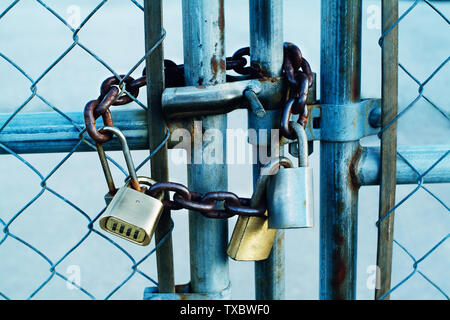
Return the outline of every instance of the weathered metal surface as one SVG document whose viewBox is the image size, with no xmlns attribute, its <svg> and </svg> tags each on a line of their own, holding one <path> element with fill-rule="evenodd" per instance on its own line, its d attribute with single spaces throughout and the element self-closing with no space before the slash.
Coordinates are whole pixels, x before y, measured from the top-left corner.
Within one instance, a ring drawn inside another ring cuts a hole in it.
<svg viewBox="0 0 450 320">
<path fill-rule="evenodd" d="M 283 60 L 283 0 L 249 0 L 250 24 L 250 37 L 251 65 L 256 67 L 269 77 L 277 77 L 281 75 Z M 255 263 L 255 296 L 257 300 L 283 299 L 285 295 L 285 266 L 284 231 L 278 231 L 268 259 L 261 261 Z M 258 129 L 267 129 L 278 128 L 281 120 L 281 110 L 268 110 L 265 117 L 261 119 L 250 112 L 248 118 L 248 128 Z M 254 185 L 256 185 L 260 171 L 261 165 L 257 160 L 257 164 L 253 165 L 253 175 Z M 270 152 L 271 146 L 270 135 L 266 141 L 258 141 L 259 146 L 256 148 L 267 148 Z M 281 155 L 279 149 L 273 151 L 276 153 L 270 155 L 274 157 Z"/>
<path fill-rule="evenodd" d="M 246 99 L 250 107 L 250 110 L 259 118 L 263 118 L 266 114 L 265 109 L 258 96 L 255 92 L 257 88 L 251 87 L 247 88 L 244 92 L 244 96 Z"/>
<path fill-rule="evenodd" d="M 183 39 L 186 85 L 191 86 L 198 86 L 219 84 L 226 82 L 226 73 L 224 41 L 224 0 L 183 0 L 182 4 L 183 12 Z M 220 292 L 229 286 L 228 257 L 226 253 L 228 238 L 228 222 L 224 220 L 209 219 L 196 212 L 191 212 L 189 216 L 190 242 L 190 264 L 192 293 L 215 293 Z M 223 162 L 195 164 L 194 160 L 188 166 L 188 182 L 189 188 L 200 193 L 219 190 L 227 190 L 227 166 Z M 194 120 L 201 120 L 203 131 L 212 128 L 225 134 L 227 123 L 227 115 L 217 115 L 191 119 L 190 129 L 194 130 Z M 192 161 L 195 154 L 208 147 L 208 140 L 200 144 L 192 143 Z M 226 151 L 224 150 L 223 159 L 226 159 Z M 223 140 L 223 146 L 227 145 Z"/>
<path fill-rule="evenodd" d="M 282 78 L 263 78 L 261 79 L 247 80 L 210 85 L 196 86 L 191 86 L 172 88 L 168 88 L 164 91 L 162 99 L 163 109 L 165 116 L 169 119 L 214 114 L 223 114 L 238 108 L 250 108 L 249 103 L 244 95 L 244 91 L 250 87 L 257 95 L 265 109 L 273 109 L 280 108 L 283 102 L 283 94 L 285 90 L 285 85 Z"/>
<path fill-rule="evenodd" d="M 148 117 L 148 135 L 150 152 L 156 149 L 164 139 L 167 128 L 165 122 L 162 112 L 161 99 L 164 88 L 165 81 L 164 66 L 164 54 L 163 47 L 161 44 L 146 60 L 146 67 L 147 99 L 149 108 L 147 113 Z M 159 292 L 165 292 L 172 293 L 175 289 L 173 253 L 172 236 L 170 234 L 156 251 Z M 145 41 L 146 51 L 150 50 L 159 39 L 163 33 L 163 7 L 162 0 L 145 0 L 144 5 L 145 33 Z M 166 143 L 151 159 L 151 176 L 159 182 L 167 181 L 169 177 L 168 162 L 168 148 Z M 170 210 L 165 208 L 162 213 L 155 234 L 155 240 L 158 244 L 171 229 L 171 217 Z"/>
<path fill-rule="evenodd" d="M 307 106 L 308 92 L 313 85 L 314 76 L 309 63 L 302 55 L 300 48 L 293 44 L 285 41 L 284 46 L 284 60 L 283 71 L 289 86 L 288 100 L 282 112 L 282 116 L 280 126 L 280 132 L 282 136 L 288 139 L 295 139 L 295 133 L 291 125 L 292 122 L 291 115 L 298 115 L 297 123 L 305 127 L 309 115 Z"/>
<path fill-rule="evenodd" d="M 16 116 L 2 132 L 0 136 L 0 142 L 6 145 L 17 153 L 43 153 L 70 152 L 79 142 L 79 136 L 84 127 L 84 122 L 83 113 L 79 112 L 69 112 L 64 114 L 69 118 L 64 117 L 57 113 L 53 112 L 43 112 L 39 113 L 21 113 Z M 111 112 L 114 119 L 114 126 L 119 128 L 127 138 L 130 149 L 137 150 L 143 150 L 148 149 L 148 133 L 146 112 L 143 110 L 116 110 Z M 94 143 L 86 133 L 85 138 L 93 144 L 89 145 L 81 142 L 76 151 L 95 151 Z M 105 150 L 121 150 L 120 143 L 115 139 L 104 146 Z M 11 116 L 8 114 L 0 114 L 0 123 L 4 123 Z M 100 118 L 97 122 L 97 128 L 104 126 Z M 0 155 L 7 152 L 0 147 Z M 78 126 L 78 130 L 74 125 Z"/>
<path fill-rule="evenodd" d="M 373 127 L 369 121 L 370 115 L 376 115 L 375 110 L 380 108 L 381 99 L 367 99 L 355 103 L 340 105 L 330 105 L 326 104 L 314 105 L 310 107 L 310 118 L 307 124 L 306 129 L 309 140 L 316 140 L 336 142 L 354 141 L 370 135 L 375 135 L 379 132 L 379 128 Z"/>
<path fill-rule="evenodd" d="M 0 142 L 4 143 L 18 153 L 37 153 L 68 152 L 77 144 L 80 131 L 84 126 L 84 121 L 81 113 L 73 112 L 65 114 L 80 128 L 78 132 L 70 121 L 58 114 L 49 112 L 50 113 L 20 113 L 14 119 L 2 132 Z M 379 109 L 380 99 L 369 99 L 360 103 L 348 105 L 350 112 L 348 116 L 343 114 L 338 116 L 346 120 L 345 125 L 350 126 L 354 124 L 359 130 L 350 132 L 342 130 L 336 132 L 336 139 L 347 140 L 351 138 L 360 137 L 378 133 L 379 129 L 372 124 L 377 125 L 380 116 Z M 149 148 L 148 142 L 147 117 L 145 110 L 115 110 L 111 111 L 115 126 L 121 129 L 126 136 L 131 150 L 144 150 Z M 308 105 L 310 115 L 305 129 L 309 141 L 316 140 L 321 140 L 321 128 L 324 124 L 321 119 L 322 106 L 318 104 Z M 280 120 L 280 110 L 267 110 L 268 117 L 260 118 L 256 116 L 251 118 L 250 128 L 276 128 Z M 174 119 L 166 124 L 170 132 L 179 129 L 189 129 L 190 120 Z M 105 150 L 121 150 L 118 141 L 112 141 L 105 145 Z M 92 147 L 82 143 L 76 151 L 93 151 Z M 329 118 L 340 107 L 327 105 Z M 0 123 L 6 122 L 10 115 L 0 114 Z M 168 148 L 174 148 L 179 142 L 168 140 Z M 97 129 L 104 125 L 100 118 L 97 122 Z M 159 136 L 154 142 L 158 144 L 164 139 Z M 366 114 L 370 112 L 371 121 L 367 121 Z M 150 126 L 152 132 L 156 132 L 154 125 Z M 283 139 L 282 144 L 291 141 Z M 260 141 L 263 147 L 266 141 Z M 0 148 L 0 154 L 6 152 Z M 353 123 L 356 118 L 359 123 Z M 92 141 L 86 134 L 86 139 Z M 159 123 L 165 126 L 164 121 Z M 325 133 L 330 137 L 330 133 Z"/>
<path fill-rule="evenodd" d="M 143 300 L 206 300 L 225 300 L 230 298 L 231 294 L 231 282 L 228 287 L 223 290 L 219 292 L 203 293 L 192 293 L 191 284 L 179 285 L 175 286 L 175 293 L 159 293 L 158 288 L 156 287 L 146 287 L 144 293 Z"/>
<path fill-rule="evenodd" d="M 414 166 L 417 171 L 422 174 L 426 173 L 423 177 L 422 183 L 450 183 L 450 145 L 434 146 L 426 146 L 402 146 L 398 148 L 398 153 Z M 362 148 L 361 157 L 357 165 L 355 174 L 357 175 L 358 184 L 362 186 L 371 185 L 379 185 L 381 179 L 382 173 L 380 157 L 380 148 L 376 147 Z M 397 155 L 396 172 L 396 184 L 416 184 L 420 182 L 420 177 L 407 162 Z"/>
<path fill-rule="evenodd" d="M 394 212 L 390 212 L 395 205 L 396 183 L 396 171 L 397 129 L 397 123 L 395 122 L 382 132 L 381 137 L 381 151 L 380 155 L 381 165 L 380 190 L 379 197 L 379 218 L 386 218 L 378 225 L 377 266 L 381 269 L 377 276 L 377 280 L 380 286 L 375 292 L 375 298 L 379 298 L 390 290 L 391 280 L 392 258 L 394 223 Z M 398 114 L 398 28 L 396 25 L 386 36 L 383 40 L 382 47 L 382 97 L 381 124 L 383 128 L 389 124 Z M 382 25 L 383 33 L 387 31 L 398 19 L 398 1 L 382 0 Z M 383 217 L 389 212 L 389 217 Z M 387 295 L 384 299 L 390 299 Z"/>
<path fill-rule="evenodd" d="M 320 160 L 320 279 L 320 299 L 355 299 L 356 293 L 357 216 L 358 189 L 350 170 L 360 149 L 358 141 L 339 142 L 329 141 L 321 141 Z M 324 0 L 321 6 L 321 103 L 328 105 L 346 105 L 355 103 L 360 100 L 361 59 L 361 25 L 362 5 L 360 0 L 342 0 L 330 1 Z M 332 118 L 328 124 L 334 132 L 339 132 L 340 122 L 332 123 Z M 321 127 L 321 135 L 327 136 L 328 127 Z"/>
<path fill-rule="evenodd" d="M 349 168 L 359 148 L 359 141 L 354 142 L 332 143 L 325 142 L 321 144 L 320 198 L 320 287 L 320 299 L 354 299 L 356 286 L 357 220 L 357 205 L 358 189 L 353 183 Z M 325 160 L 322 155 L 328 156 Z"/>
</svg>

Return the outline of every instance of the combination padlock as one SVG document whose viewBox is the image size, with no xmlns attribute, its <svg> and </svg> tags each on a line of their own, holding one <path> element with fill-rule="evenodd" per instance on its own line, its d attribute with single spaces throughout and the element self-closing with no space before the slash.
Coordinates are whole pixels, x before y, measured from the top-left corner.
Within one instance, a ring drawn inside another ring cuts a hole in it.
<svg viewBox="0 0 450 320">
<path fill-rule="evenodd" d="M 151 186 L 156 182 L 151 179 L 146 177 L 137 177 L 136 172 L 128 145 L 125 137 L 119 129 L 114 127 L 105 127 L 101 130 L 111 132 L 117 136 L 121 144 L 130 176 L 125 185 L 116 192 L 107 207 L 100 221 L 100 227 L 104 230 L 115 235 L 132 242 L 144 246 L 149 244 L 153 236 L 157 224 L 163 210 L 163 192 L 158 199 L 144 193 L 145 188 L 141 188 L 141 185 Z M 103 147 L 99 143 L 97 146 L 103 168 L 110 190 L 115 188 L 111 173 L 108 165 Z"/>
<path fill-rule="evenodd" d="M 233 260 L 248 261 L 258 261 L 267 259 L 270 253 L 278 230 L 269 229 L 268 225 L 267 210 L 264 217 L 254 217 L 240 216 L 238 219 L 228 246 L 227 253 Z M 272 175 L 281 167 L 293 167 L 292 163 L 288 158 L 280 157 L 263 167 L 260 175 L 255 186 L 255 190 L 251 198 L 250 206 L 254 208 L 265 205 L 266 199 L 266 187 L 268 179 Z"/>
<path fill-rule="evenodd" d="M 290 123 L 296 133 L 299 153 L 298 154 L 299 163 L 297 168 L 281 168 L 274 176 L 270 177 L 267 187 L 268 215 L 268 228 L 273 229 L 308 228 L 313 227 L 313 175 L 312 168 L 308 166 L 308 143 L 305 130 L 302 125 L 292 121 Z"/>
</svg>

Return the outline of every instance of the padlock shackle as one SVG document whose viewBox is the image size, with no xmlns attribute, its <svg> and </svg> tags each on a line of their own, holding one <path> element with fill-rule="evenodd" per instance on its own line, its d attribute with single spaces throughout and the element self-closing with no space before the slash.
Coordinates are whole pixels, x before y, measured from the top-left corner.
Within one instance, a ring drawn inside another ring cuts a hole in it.
<svg viewBox="0 0 450 320">
<path fill-rule="evenodd" d="M 96 146 L 99 157 L 104 174 L 107 182 L 109 193 L 112 197 L 116 192 L 117 190 L 113 179 L 109 165 L 106 155 L 106 154 L 103 148 L 103 144 L 101 143 L 96 142 Z"/>
<path fill-rule="evenodd" d="M 137 175 L 128 144 L 125 136 L 121 130 L 115 127 L 105 126 L 99 131 L 108 131 L 114 134 L 118 138 L 121 145 L 127 167 L 131 181 L 130 182 L 131 187 L 137 191 L 141 191 L 141 190 Z M 108 186 L 110 192 L 113 193 L 116 191 L 114 183 L 108 162 L 106 156 L 106 154 L 101 144 L 97 143 L 97 149 L 102 166 Z"/>
<path fill-rule="evenodd" d="M 308 141 L 306 132 L 304 127 L 300 124 L 296 122 L 292 121 L 291 120 L 290 125 L 294 130 L 297 137 L 298 149 L 298 166 L 301 167 L 307 167 L 308 165 Z"/>
<path fill-rule="evenodd" d="M 255 189 L 252 195 L 250 202 L 250 207 L 255 208 L 259 207 L 264 198 L 266 194 L 266 186 L 269 178 L 273 175 L 282 167 L 289 168 L 294 168 L 293 164 L 291 160 L 285 157 L 280 157 L 273 160 L 261 168 L 260 176 L 259 176 L 255 186 Z"/>
</svg>

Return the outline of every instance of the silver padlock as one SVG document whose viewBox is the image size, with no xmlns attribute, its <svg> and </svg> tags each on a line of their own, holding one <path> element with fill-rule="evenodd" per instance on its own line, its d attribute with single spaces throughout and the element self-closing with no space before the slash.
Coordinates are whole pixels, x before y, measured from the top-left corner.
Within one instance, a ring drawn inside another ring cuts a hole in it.
<svg viewBox="0 0 450 320">
<path fill-rule="evenodd" d="M 136 172 L 125 137 L 121 131 L 114 127 L 105 127 L 101 130 L 112 132 L 118 137 L 121 144 L 130 176 L 125 185 L 116 192 L 107 207 L 99 223 L 101 228 L 106 231 L 127 240 L 140 245 L 149 245 L 160 217 L 163 210 L 163 202 L 162 204 L 163 192 L 158 199 L 144 193 L 145 189 L 141 187 L 141 184 L 151 186 L 156 182 L 151 179 L 146 177 L 137 177 Z M 104 150 L 100 143 L 97 147 L 105 176 L 110 190 L 115 188 Z"/>
<path fill-rule="evenodd" d="M 299 123 L 290 121 L 290 123 L 296 132 L 299 154 L 298 158 L 299 163 L 297 168 L 281 168 L 274 176 L 270 177 L 267 187 L 268 223 L 268 228 L 275 229 L 306 228 L 313 227 L 313 175 L 312 168 L 308 166 L 308 143 L 305 129 Z"/>
</svg>

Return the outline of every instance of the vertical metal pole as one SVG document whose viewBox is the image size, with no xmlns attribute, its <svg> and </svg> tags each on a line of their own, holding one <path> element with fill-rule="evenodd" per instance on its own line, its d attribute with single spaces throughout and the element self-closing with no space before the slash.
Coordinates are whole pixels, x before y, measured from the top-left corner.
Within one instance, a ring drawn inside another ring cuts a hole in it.
<svg viewBox="0 0 450 320">
<path fill-rule="evenodd" d="M 162 113 L 161 102 L 161 98 L 165 84 L 163 59 L 164 61 L 163 45 L 161 44 L 146 60 L 147 79 L 148 113 L 149 142 L 150 150 L 154 150 L 164 139 L 167 130 Z M 160 293 L 170 293 L 175 291 L 174 277 L 172 237 L 170 235 L 164 243 L 157 251 L 158 286 Z M 146 50 L 149 51 L 160 38 L 163 32 L 162 12 L 162 0 L 145 0 L 144 5 L 145 27 L 145 42 Z M 151 158 L 151 177 L 157 181 L 168 181 L 168 154 L 167 145 Z M 170 210 L 164 210 L 155 233 L 155 240 L 157 244 L 167 233 L 170 230 L 171 222 Z"/>
<path fill-rule="evenodd" d="M 183 0 L 183 37 L 185 76 L 187 85 L 206 85 L 222 83 L 226 82 L 226 74 L 224 40 L 224 0 Z M 228 257 L 226 253 L 228 238 L 228 222 L 224 220 L 207 219 L 197 212 L 191 211 L 189 215 L 190 238 L 191 286 L 193 292 L 202 293 L 220 292 L 229 286 Z M 228 188 L 225 144 L 227 120 L 227 115 L 219 115 L 215 116 L 206 116 L 191 120 L 191 130 L 194 134 L 193 138 L 198 140 L 198 135 L 209 129 L 213 129 L 222 133 L 221 141 L 213 141 L 217 145 L 221 145 L 222 150 L 215 150 L 216 154 L 223 150 L 222 159 L 217 159 L 219 163 L 205 163 L 206 156 L 212 152 L 208 148 L 212 141 L 193 141 L 190 156 L 191 162 L 188 166 L 188 183 L 190 189 L 202 193 L 213 191 L 224 190 Z M 203 156 L 203 163 L 197 163 L 199 156 Z M 198 127 L 199 122 L 193 123 L 200 120 L 202 128 Z"/>
<path fill-rule="evenodd" d="M 275 77 L 281 75 L 283 60 L 283 0 L 250 0 L 250 41 L 251 61 L 252 65 L 259 67 L 266 75 Z M 270 256 L 265 261 L 259 261 L 255 263 L 255 298 L 261 300 L 265 300 L 284 299 L 285 293 L 285 262 L 284 239 L 284 231 L 278 231 Z M 280 111 L 276 110 L 267 112 L 264 120 L 257 118 L 254 113 L 249 113 L 249 128 L 260 129 L 267 129 L 268 141 L 258 141 L 258 148 L 271 150 L 270 141 L 270 129 L 279 127 L 280 119 Z M 258 160 L 253 167 L 253 182 L 255 185 L 260 172 L 261 164 Z M 280 156 L 280 150 L 278 149 L 276 154 L 270 156 Z"/>
<path fill-rule="evenodd" d="M 355 299 L 356 287 L 357 214 L 358 187 L 354 177 L 350 174 L 354 159 L 356 159 L 360 150 L 358 141 L 341 142 L 321 141 L 320 156 L 321 171 L 320 176 L 320 299 Z M 321 103 L 338 105 L 356 102 L 360 99 L 361 57 L 361 21 L 362 7 L 361 0 L 322 0 L 321 37 Z M 340 126 L 339 122 L 326 125 Z M 326 126 L 320 130 L 327 130 Z"/>
<path fill-rule="evenodd" d="M 385 35 L 382 46 L 382 129 L 396 117 L 398 109 L 398 28 L 397 26 Z M 394 123 L 382 133 L 380 157 L 381 167 L 379 202 L 379 217 L 380 219 L 395 206 L 396 176 L 397 124 Z M 378 278 L 376 283 L 380 285 L 375 292 L 375 298 L 378 299 L 390 290 L 391 280 L 392 256 L 394 225 L 394 214 L 393 212 L 381 222 L 378 227 L 377 265 L 379 268 Z M 398 19 L 398 1 L 386 0 L 382 0 L 382 25 L 383 33 L 387 31 Z M 384 299 L 390 299 L 387 295 Z"/>
</svg>

